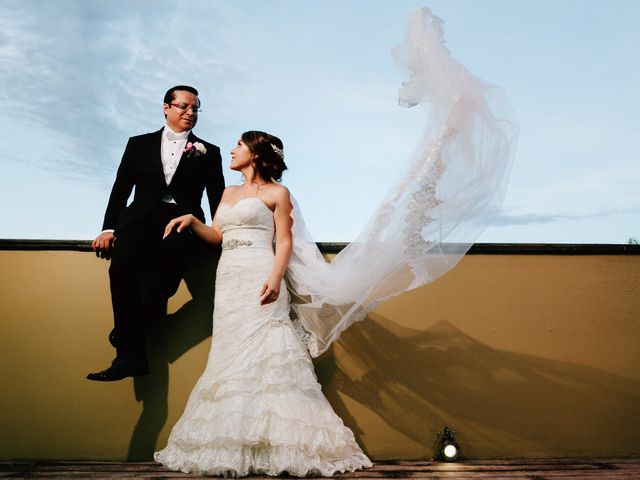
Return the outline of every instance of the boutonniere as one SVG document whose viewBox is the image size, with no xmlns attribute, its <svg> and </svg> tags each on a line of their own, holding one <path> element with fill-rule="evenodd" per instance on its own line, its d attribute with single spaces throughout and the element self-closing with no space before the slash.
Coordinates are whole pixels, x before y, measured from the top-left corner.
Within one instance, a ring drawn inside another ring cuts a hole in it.
<svg viewBox="0 0 640 480">
<path fill-rule="evenodd" d="M 207 151 L 205 147 L 201 142 L 197 142 L 193 143 L 191 142 L 187 142 L 184 149 L 184 152 L 187 153 L 186 158 L 189 158 L 194 152 L 196 158 L 202 154 L 206 154 Z"/>
</svg>

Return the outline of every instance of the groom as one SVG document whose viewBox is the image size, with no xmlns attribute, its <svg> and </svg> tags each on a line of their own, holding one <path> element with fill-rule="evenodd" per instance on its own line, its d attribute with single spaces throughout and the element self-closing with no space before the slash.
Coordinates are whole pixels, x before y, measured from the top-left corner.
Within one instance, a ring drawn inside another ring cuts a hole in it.
<svg viewBox="0 0 640 480">
<path fill-rule="evenodd" d="M 102 233 L 91 244 L 97 255 L 111 260 L 109 274 L 114 320 L 114 328 L 109 338 L 118 353 L 111 365 L 103 371 L 88 374 L 87 379 L 97 381 L 115 381 L 131 376 L 145 375 L 149 372 L 145 349 L 145 323 L 166 312 L 167 299 L 176 292 L 185 270 L 189 254 L 199 240 L 187 229 L 180 233 L 174 232 L 163 241 L 164 228 L 171 218 L 190 213 L 204 222 L 204 213 L 201 207 L 202 193 L 206 189 L 210 211 L 213 216 L 221 197 L 224 185 L 219 148 L 196 137 L 191 131 L 197 122 L 200 105 L 197 89 L 189 86 L 175 86 L 165 93 L 163 108 L 167 124 L 159 131 L 130 138 L 120 163 L 105 213 Z M 126 204 L 135 186 L 133 202 Z"/>
</svg>

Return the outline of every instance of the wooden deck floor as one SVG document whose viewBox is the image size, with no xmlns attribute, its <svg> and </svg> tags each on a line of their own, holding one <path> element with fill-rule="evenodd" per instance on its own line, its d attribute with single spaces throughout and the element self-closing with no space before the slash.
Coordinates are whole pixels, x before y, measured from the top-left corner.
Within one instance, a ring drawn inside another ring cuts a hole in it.
<svg viewBox="0 0 640 480">
<path fill-rule="evenodd" d="M 430 462 L 379 462 L 371 469 L 333 477 L 339 479 L 422 478 L 431 479 L 516 479 L 520 480 L 563 479 L 640 479 L 640 459 L 586 459 L 572 460 L 511 460 L 467 461 L 449 464 Z M 0 462 L 0 478 L 73 479 L 158 479 L 185 478 L 194 480 L 202 477 L 170 471 L 153 462 L 127 463 L 101 462 L 60 462 L 52 463 Z M 256 476 L 251 479 L 269 478 Z"/>
</svg>

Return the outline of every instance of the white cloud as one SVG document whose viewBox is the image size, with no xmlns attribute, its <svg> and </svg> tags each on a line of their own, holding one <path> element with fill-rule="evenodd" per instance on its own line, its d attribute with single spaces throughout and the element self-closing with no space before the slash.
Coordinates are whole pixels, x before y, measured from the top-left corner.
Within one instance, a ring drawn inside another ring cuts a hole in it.
<svg viewBox="0 0 640 480">
<path fill-rule="evenodd" d="M 26 159 L 46 169 L 52 168 L 80 177 L 110 177 L 128 136 L 160 127 L 163 123 L 161 111 L 162 96 L 168 87 L 177 83 L 195 83 L 206 77 L 210 89 L 224 93 L 227 78 L 233 77 L 242 82 L 240 69 L 215 50 L 220 43 L 214 34 L 209 34 L 206 42 L 194 43 L 193 31 L 224 33 L 224 19 L 209 5 L 204 18 L 180 9 L 173 12 L 168 1 L 150 8 L 147 2 L 133 2 L 126 8 L 116 8 L 104 2 L 26 2 L 0 5 L 1 28 L 4 33 L 0 48 L 0 82 L 7 86 L 1 95 L 6 110 L 18 113 L 16 123 L 40 135 L 41 152 Z M 211 29 L 212 22 L 204 19 L 219 19 L 219 28 Z M 25 130 L 19 143 L 32 136 L 32 132 Z M 207 121 L 213 126 L 223 121 L 212 118 Z M 56 138 L 53 143 L 43 144 L 50 137 Z"/>
</svg>

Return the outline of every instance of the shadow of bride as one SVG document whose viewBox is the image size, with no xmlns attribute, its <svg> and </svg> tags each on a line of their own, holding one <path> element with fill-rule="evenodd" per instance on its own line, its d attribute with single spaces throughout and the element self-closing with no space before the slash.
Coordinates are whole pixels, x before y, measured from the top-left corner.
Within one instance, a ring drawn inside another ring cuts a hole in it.
<svg viewBox="0 0 640 480">
<path fill-rule="evenodd" d="M 156 325 L 149 325 L 147 337 L 147 353 L 151 374 L 143 377 L 134 377 L 134 392 L 137 401 L 142 402 L 142 410 L 130 440 L 127 461 L 144 460 L 152 460 L 159 435 L 166 422 L 168 415 L 169 365 L 207 338 L 211 336 L 215 277 L 215 273 L 220 251 L 203 244 L 194 256 L 184 276 L 184 280 L 192 298 L 172 314 L 160 315 Z"/>
<path fill-rule="evenodd" d="M 469 336 L 447 321 L 441 321 L 422 331 L 405 328 L 373 312 L 366 320 L 351 327 L 333 346 L 333 352 L 321 357 L 317 363 L 317 371 L 325 392 L 334 409 L 352 429 L 357 423 L 355 416 L 364 414 L 361 408 L 351 414 L 341 397 L 345 395 L 370 411 L 366 415 L 378 415 L 389 428 L 424 447 L 425 457 L 431 456 L 436 434 L 445 424 L 453 428 L 467 458 L 476 456 L 501 458 L 526 455 L 552 457 L 583 454 L 597 449 L 603 438 L 617 438 L 620 443 L 620 455 L 632 455 L 640 446 L 639 437 L 631 438 L 629 422 L 640 428 L 640 382 L 586 366 L 494 349 Z"/>
</svg>

